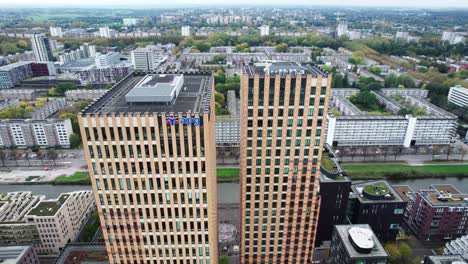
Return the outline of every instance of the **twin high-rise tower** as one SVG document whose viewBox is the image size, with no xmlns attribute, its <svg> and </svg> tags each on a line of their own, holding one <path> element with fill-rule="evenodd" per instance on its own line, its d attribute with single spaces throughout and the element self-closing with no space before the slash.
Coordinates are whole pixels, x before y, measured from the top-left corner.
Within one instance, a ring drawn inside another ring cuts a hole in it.
<svg viewBox="0 0 468 264">
<path fill-rule="evenodd" d="M 209 75 L 134 73 L 125 78 L 80 114 L 79 119 L 84 145 L 109 257 L 111 263 L 162 263 L 218 264 L 218 241 L 214 97 L 213 77 Z M 324 138 L 325 122 L 331 79 L 318 69 L 293 63 L 278 62 L 245 66 L 241 80 L 241 128 L 241 263 L 308 263 L 312 256 L 319 209 L 317 194 L 319 165 Z"/>
</svg>

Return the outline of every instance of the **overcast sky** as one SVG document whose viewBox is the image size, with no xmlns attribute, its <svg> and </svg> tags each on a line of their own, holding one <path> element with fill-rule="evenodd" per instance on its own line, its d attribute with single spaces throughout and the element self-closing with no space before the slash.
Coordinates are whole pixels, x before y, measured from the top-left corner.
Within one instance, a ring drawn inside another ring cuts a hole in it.
<svg viewBox="0 0 468 264">
<path fill-rule="evenodd" d="M 290 4 L 297 5 L 308 5 L 315 6 L 319 5 L 348 6 L 384 6 L 407 7 L 445 8 L 456 7 L 468 8 L 468 0 L 297 0 L 293 1 L 279 0 L 233 0 L 229 1 L 211 0 L 172 0 L 168 1 L 156 0 L 0 0 L 0 6 L 5 7 L 14 7 L 18 6 L 31 7 L 62 7 L 95 6 L 111 8 L 112 7 L 133 7 L 137 8 L 148 7 L 178 7 L 200 5 L 254 5 L 286 5 Z"/>
</svg>

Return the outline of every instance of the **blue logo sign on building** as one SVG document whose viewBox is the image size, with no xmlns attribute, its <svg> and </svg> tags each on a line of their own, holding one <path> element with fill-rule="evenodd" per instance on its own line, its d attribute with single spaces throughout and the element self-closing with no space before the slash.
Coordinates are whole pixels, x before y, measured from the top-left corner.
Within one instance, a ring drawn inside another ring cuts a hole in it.
<svg viewBox="0 0 468 264">
<path fill-rule="evenodd" d="M 183 125 L 190 125 L 199 126 L 201 122 L 200 118 L 198 117 L 182 117 L 180 123 Z M 173 115 L 175 114 L 170 114 L 169 117 L 166 118 L 166 121 L 168 125 L 173 126 L 179 124 L 179 122 L 178 118 Z"/>
</svg>

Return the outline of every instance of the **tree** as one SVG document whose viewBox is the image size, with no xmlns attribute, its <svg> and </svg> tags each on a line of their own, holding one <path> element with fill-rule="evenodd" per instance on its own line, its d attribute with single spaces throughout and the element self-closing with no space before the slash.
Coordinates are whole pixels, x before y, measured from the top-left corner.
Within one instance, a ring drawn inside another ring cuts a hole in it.
<svg viewBox="0 0 468 264">
<path fill-rule="evenodd" d="M 403 242 L 402 241 L 399 245 L 399 251 L 401 256 L 405 263 L 408 263 L 413 254 L 413 252 L 411 248 L 407 243 Z"/>
<path fill-rule="evenodd" d="M 276 44 L 275 51 L 278 52 L 287 52 L 288 48 L 288 44 L 286 43 L 281 43 L 277 45 Z"/>
<path fill-rule="evenodd" d="M 350 101 L 354 104 L 359 104 L 369 106 L 374 105 L 378 102 L 377 101 L 376 95 L 370 92 L 366 91 L 363 91 L 356 94 L 354 94 L 350 96 Z"/>
<path fill-rule="evenodd" d="M 438 70 L 440 73 L 444 73 L 444 74 L 448 72 L 449 68 L 448 67 L 446 64 L 438 64 L 437 66 Z"/>
<path fill-rule="evenodd" d="M 16 149 L 12 149 L 10 152 L 10 153 L 16 164 L 17 167 L 18 165 L 18 154 Z"/>
<path fill-rule="evenodd" d="M 28 162 L 29 166 L 31 166 L 30 158 L 29 154 L 30 155 L 29 151 L 25 151 L 24 156 L 24 157 Z"/>
<path fill-rule="evenodd" d="M 215 92 L 215 101 L 221 105 L 223 105 L 225 101 L 225 97 L 223 93 L 217 92 Z"/>
<path fill-rule="evenodd" d="M 58 158 L 58 154 L 57 153 L 54 149 L 52 149 L 48 150 L 48 154 L 47 152 L 49 158 L 53 160 L 54 164 L 55 167 L 56 165 L 56 159 Z"/>
<path fill-rule="evenodd" d="M 82 143 L 81 138 L 80 136 L 74 133 L 70 135 L 70 140 L 69 138 L 70 143 L 70 147 L 73 148 L 79 148 L 79 147 L 81 144 Z"/>
<path fill-rule="evenodd" d="M 396 244 L 390 242 L 385 245 L 385 249 L 388 253 L 390 255 L 390 259 L 391 263 L 400 263 L 401 255 L 401 254 Z"/>
<path fill-rule="evenodd" d="M 51 96 L 55 96 L 57 95 L 57 91 L 55 87 L 52 87 L 48 89 L 48 95 Z"/>
<path fill-rule="evenodd" d="M 221 256 L 219 260 L 219 264 L 229 264 L 230 262 L 229 263 L 229 258 L 226 256 Z"/>
<path fill-rule="evenodd" d="M 0 159 L 2 163 L 3 166 L 5 166 L 5 162 L 7 157 L 5 156 L 7 155 L 4 149 L 0 149 Z"/>
<path fill-rule="evenodd" d="M 58 82 L 56 86 L 56 95 L 60 95 L 63 96 L 66 91 L 69 90 L 76 89 L 76 87 L 75 83 L 69 82 Z"/>
<path fill-rule="evenodd" d="M 363 62 L 363 58 L 359 56 L 354 55 L 348 59 L 348 62 L 354 64 L 354 65 L 358 65 L 362 63 Z"/>
</svg>

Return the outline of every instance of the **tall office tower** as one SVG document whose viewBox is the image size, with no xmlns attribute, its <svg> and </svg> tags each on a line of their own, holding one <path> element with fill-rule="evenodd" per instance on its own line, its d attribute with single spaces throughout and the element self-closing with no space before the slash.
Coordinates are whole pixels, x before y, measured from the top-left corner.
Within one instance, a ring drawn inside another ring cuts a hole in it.
<svg viewBox="0 0 468 264">
<path fill-rule="evenodd" d="M 42 62 L 53 61 L 53 56 L 51 47 L 48 39 L 45 34 L 41 33 L 42 34 L 34 33 L 31 37 L 31 43 L 33 51 L 34 54 L 37 62 Z"/>
<path fill-rule="evenodd" d="M 182 26 L 181 28 L 182 36 L 190 36 L 190 26 Z"/>
<path fill-rule="evenodd" d="M 314 67 L 300 65 L 294 62 L 277 62 L 252 65 L 246 66 L 243 71 L 241 83 L 241 178 L 241 235 L 242 239 L 241 254 L 241 263 L 279 263 L 283 264 L 308 263 L 312 259 L 319 209 L 319 202 L 317 196 L 319 180 L 319 170 L 326 125 L 326 118 L 331 80 L 325 73 Z"/>
<path fill-rule="evenodd" d="M 59 37 L 59 38 L 63 37 L 62 28 L 60 27 L 50 27 L 50 33 L 52 37 Z"/>
<path fill-rule="evenodd" d="M 212 76 L 199 74 L 158 74 L 134 72 L 120 81 L 104 95 L 78 115 L 94 192 L 110 263 L 177 263 L 191 264 L 195 263 L 212 264 L 217 263 L 218 255 L 216 162 L 215 138 L 214 85 Z"/>
<path fill-rule="evenodd" d="M 340 37 L 345 36 L 348 34 L 348 27 L 347 20 L 344 18 L 340 18 L 338 13 L 337 21 L 336 36 L 336 37 Z"/>
</svg>

